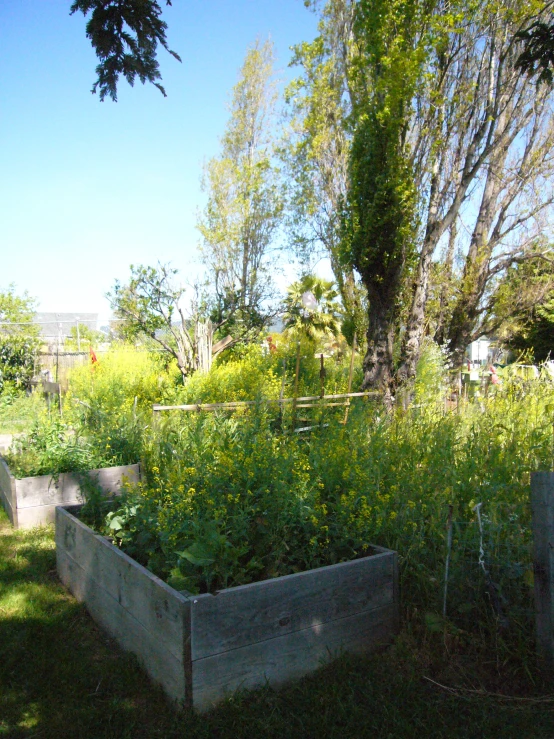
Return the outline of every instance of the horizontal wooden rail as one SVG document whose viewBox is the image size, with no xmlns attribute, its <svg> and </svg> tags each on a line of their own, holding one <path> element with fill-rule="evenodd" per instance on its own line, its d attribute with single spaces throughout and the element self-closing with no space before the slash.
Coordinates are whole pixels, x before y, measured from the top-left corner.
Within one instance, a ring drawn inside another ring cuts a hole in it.
<svg viewBox="0 0 554 739">
<path fill-rule="evenodd" d="M 300 403 L 295 406 L 298 408 L 319 408 L 323 407 L 321 403 L 311 403 L 303 404 L 305 403 Z M 349 406 L 350 404 L 348 400 L 344 402 L 330 403 L 324 403 L 324 407 L 342 407 Z"/>
<path fill-rule="evenodd" d="M 175 405 L 167 406 L 156 404 L 153 405 L 153 411 L 156 412 L 176 410 L 191 411 L 209 411 L 221 409 L 229 409 L 229 410 L 256 405 L 260 401 L 231 401 L 218 403 Z M 307 396 L 295 398 L 285 398 L 265 399 L 261 402 L 276 403 L 280 404 L 296 402 L 297 403 L 309 401 L 320 401 L 324 402 L 328 400 L 362 397 L 378 396 L 380 394 L 376 391 L 336 394 L 321 396 Z"/>
</svg>

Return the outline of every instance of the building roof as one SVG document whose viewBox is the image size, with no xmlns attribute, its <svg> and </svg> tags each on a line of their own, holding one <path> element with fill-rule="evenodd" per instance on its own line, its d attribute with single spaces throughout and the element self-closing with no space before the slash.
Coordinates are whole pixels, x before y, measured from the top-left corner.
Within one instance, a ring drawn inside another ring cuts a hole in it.
<svg viewBox="0 0 554 739">
<path fill-rule="evenodd" d="M 84 312 L 74 313 L 69 313 L 37 312 L 34 317 L 34 323 L 38 324 L 42 338 L 47 339 L 68 338 L 71 334 L 71 329 L 76 327 L 79 324 L 83 324 L 92 330 L 97 330 L 98 313 L 88 313 Z"/>
</svg>

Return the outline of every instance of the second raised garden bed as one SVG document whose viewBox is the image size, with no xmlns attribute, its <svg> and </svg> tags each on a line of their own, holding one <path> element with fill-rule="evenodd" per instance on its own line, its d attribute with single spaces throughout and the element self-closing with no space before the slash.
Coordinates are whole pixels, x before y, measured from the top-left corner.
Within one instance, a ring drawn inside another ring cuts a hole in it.
<svg viewBox="0 0 554 739">
<path fill-rule="evenodd" d="M 38 525 L 53 523 L 55 518 L 55 509 L 57 505 L 75 505 L 83 502 L 81 491 L 82 475 L 86 474 L 99 485 L 104 492 L 117 494 L 120 490 L 124 478 L 132 482 L 137 482 L 140 478 L 140 469 L 138 464 L 92 470 L 86 473 L 61 473 L 56 476 L 47 475 L 18 479 L 13 476 L 5 460 L 0 455 L 0 502 L 5 509 L 13 526 L 17 528 L 28 528 Z"/>
<path fill-rule="evenodd" d="M 369 652 L 389 643 L 398 629 L 398 566 L 396 552 L 373 546 L 373 555 L 352 561 L 220 591 L 216 594 L 193 595 L 173 589 L 77 519 L 78 508 L 66 509 L 59 506 L 56 510 L 56 550 L 58 575 L 79 601 L 84 602 L 93 618 L 125 649 L 136 655 L 151 678 L 162 686 L 169 697 L 180 705 L 205 710 L 238 689 L 255 687 L 267 683 L 277 685 L 315 670 L 325 661 L 343 651 Z"/>
</svg>

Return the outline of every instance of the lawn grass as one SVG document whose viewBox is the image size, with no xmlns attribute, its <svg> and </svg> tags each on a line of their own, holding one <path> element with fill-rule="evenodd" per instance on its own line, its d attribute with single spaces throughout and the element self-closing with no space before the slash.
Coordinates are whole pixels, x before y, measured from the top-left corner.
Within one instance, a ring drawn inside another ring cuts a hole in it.
<svg viewBox="0 0 554 739">
<path fill-rule="evenodd" d="M 551 739 L 554 735 L 554 702 L 539 703 L 531 699 L 548 691 L 548 678 L 537 673 L 532 679 L 502 679 L 502 666 L 475 662 L 450 644 L 450 659 L 435 637 L 417 638 L 406 628 L 393 648 L 369 659 L 345 657 L 278 692 L 268 687 L 257 691 L 238 694 L 208 714 L 175 713 L 166 702 L 162 692 L 148 681 L 133 658 L 123 654 L 61 585 L 56 577 L 53 531 L 49 526 L 25 532 L 12 530 L 4 513 L 0 510 L 0 739 L 43 738 L 113 739 L 151 737 L 199 739 L 211 737 L 238 739 L 242 737 L 286 739 L 299 737 L 340 739 L 370 737 L 377 739 L 423 737 L 431 739 L 448 738 Z M 508 700 L 472 693 L 451 693 L 427 681 L 426 676 L 450 686 L 518 695 L 521 700 Z"/>
</svg>

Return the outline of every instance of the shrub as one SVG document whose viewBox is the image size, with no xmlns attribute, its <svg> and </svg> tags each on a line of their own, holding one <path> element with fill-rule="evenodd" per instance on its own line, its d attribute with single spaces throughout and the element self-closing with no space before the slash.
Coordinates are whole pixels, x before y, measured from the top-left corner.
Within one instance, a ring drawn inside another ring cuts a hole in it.
<svg viewBox="0 0 554 739">
<path fill-rule="evenodd" d="M 153 403 L 161 402 L 172 397 L 178 374 L 172 365 L 168 370 L 158 353 L 137 350 L 129 346 L 122 345 L 113 347 L 107 353 L 102 355 L 97 363 L 84 365 L 73 370 L 69 380 L 69 391 L 65 401 L 69 410 L 74 409 L 76 399 L 89 405 L 90 414 L 124 415 L 135 410 L 143 410 L 150 411 Z"/>
<path fill-rule="evenodd" d="M 109 449 L 103 449 L 89 439 L 82 437 L 59 418 L 50 416 L 44 413 L 33 425 L 30 431 L 15 440 L 10 451 L 6 456 L 7 461 L 14 476 L 18 478 L 50 474 L 56 475 L 71 471 L 79 472 L 115 464 L 114 458 Z"/>
<path fill-rule="evenodd" d="M 243 348 L 238 355 L 234 352 L 233 361 L 228 361 L 223 354 L 219 361 L 214 362 L 210 371 L 205 374 L 198 372 L 189 378 L 180 394 L 183 403 L 204 402 L 221 402 L 245 400 L 250 400 L 258 398 L 275 398 L 279 396 L 280 382 L 276 365 L 269 356 L 263 354 L 260 346 L 252 344 Z"/>
<path fill-rule="evenodd" d="M 0 394 L 11 385 L 17 388 L 29 390 L 34 373 L 36 354 L 39 343 L 36 338 L 19 335 L 0 336 Z"/>
</svg>

